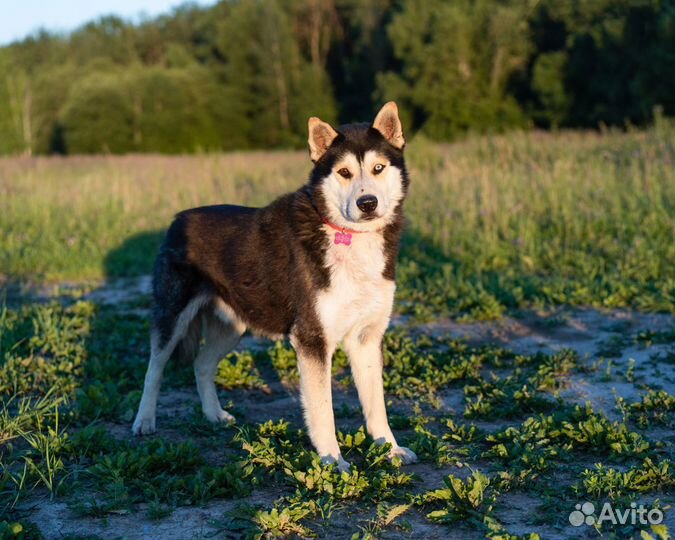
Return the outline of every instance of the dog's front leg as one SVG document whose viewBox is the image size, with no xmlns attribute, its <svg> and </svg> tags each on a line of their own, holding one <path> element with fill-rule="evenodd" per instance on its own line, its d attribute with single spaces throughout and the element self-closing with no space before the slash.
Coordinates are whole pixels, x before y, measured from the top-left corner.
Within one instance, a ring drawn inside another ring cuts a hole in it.
<svg viewBox="0 0 675 540">
<path fill-rule="evenodd" d="M 292 340 L 298 358 L 301 398 L 309 436 L 317 452 L 325 463 L 336 463 L 340 471 L 347 471 L 350 464 L 342 458 L 336 437 L 332 400 L 331 375 L 331 367 L 332 349 L 326 351 L 324 347 L 303 347 L 296 338 Z M 319 355 L 314 351 L 324 349 Z"/>
<path fill-rule="evenodd" d="M 375 327 L 371 327 L 363 329 L 356 329 L 346 336 L 343 345 L 349 357 L 353 377 L 362 407 L 367 429 L 369 433 L 377 444 L 391 443 L 392 447 L 390 457 L 399 456 L 405 464 L 417 462 L 417 456 L 412 450 L 398 445 L 388 423 L 384 396 L 383 381 L 382 330 Z"/>
</svg>

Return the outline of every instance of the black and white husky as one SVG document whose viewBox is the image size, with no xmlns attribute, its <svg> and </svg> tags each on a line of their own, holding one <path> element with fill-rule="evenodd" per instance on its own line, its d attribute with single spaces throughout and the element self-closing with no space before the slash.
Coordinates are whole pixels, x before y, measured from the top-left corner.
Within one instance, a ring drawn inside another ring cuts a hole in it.
<svg viewBox="0 0 675 540">
<path fill-rule="evenodd" d="M 382 338 L 390 319 L 395 287 L 395 266 L 403 223 L 402 206 L 409 182 L 403 156 L 404 138 L 395 102 L 386 103 L 371 124 L 350 124 L 336 129 L 317 118 L 309 118 L 309 148 L 314 167 L 306 185 L 260 209 L 226 205 L 209 206 L 180 212 L 171 224 L 155 264 L 153 289 L 154 301 L 150 357 L 142 398 L 132 431 L 138 435 L 154 432 L 156 405 L 164 366 L 176 350 L 194 359 L 194 372 L 204 414 L 212 422 L 231 422 L 235 419 L 220 406 L 214 382 L 218 362 L 237 344 L 245 329 L 274 338 L 289 336 L 298 358 L 301 395 L 309 436 L 319 455 L 343 470 L 349 466 L 339 453 L 332 407 L 331 360 L 338 343 L 346 350 L 369 432 L 376 442 L 392 444 L 391 456 L 400 456 L 405 464 L 417 460 L 413 451 L 398 445 L 387 421 L 382 378 Z M 201 336 L 205 340 L 197 355 Z"/>
</svg>

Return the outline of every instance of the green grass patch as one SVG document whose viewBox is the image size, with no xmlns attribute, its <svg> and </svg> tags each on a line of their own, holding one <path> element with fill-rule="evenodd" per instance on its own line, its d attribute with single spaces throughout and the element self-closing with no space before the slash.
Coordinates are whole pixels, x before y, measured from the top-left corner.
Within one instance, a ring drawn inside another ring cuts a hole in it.
<svg viewBox="0 0 675 540">
<path fill-rule="evenodd" d="M 441 314 L 491 320 L 514 308 L 565 304 L 675 312 L 675 246 L 672 241 L 675 219 L 675 128 L 667 123 L 648 131 L 610 132 L 513 133 L 506 136 L 473 138 L 453 145 L 434 145 L 424 140 L 413 141 L 407 150 L 413 183 L 406 210 L 409 222 L 399 265 L 398 310 L 425 320 Z M 196 205 L 222 203 L 263 205 L 284 192 L 296 189 L 306 180 L 310 165 L 304 152 L 254 153 L 180 157 L 137 156 L 125 157 L 0 159 L 0 192 L 10 194 L 0 199 L 0 273 L 13 280 L 76 280 L 148 274 L 163 232 L 176 212 Z"/>
<path fill-rule="evenodd" d="M 444 336 L 433 337 L 402 328 L 387 334 L 385 341 L 385 386 L 392 426 L 400 443 L 414 449 L 422 463 L 409 467 L 388 459 L 388 446 L 378 446 L 365 432 L 356 400 L 336 409 L 340 446 L 351 467 L 346 473 L 322 462 L 311 446 L 297 410 L 279 410 L 274 401 L 297 392 L 297 358 L 286 342 L 277 342 L 264 349 L 237 352 L 223 358 L 218 371 L 218 386 L 255 403 L 253 410 L 268 406 L 269 420 L 256 419 L 242 401 L 238 427 L 211 426 L 200 417 L 191 366 L 170 363 L 162 391 L 194 395 L 194 403 L 177 406 L 169 422 L 160 416 L 159 435 L 135 440 L 128 432 L 140 395 L 148 352 L 148 319 L 135 311 L 70 299 L 63 303 L 38 303 L 4 309 L 0 321 L 0 528 L 8 538 L 39 537 L 28 510 L 36 501 L 66 503 L 68 519 L 81 520 L 82 526 L 117 516 L 162 521 L 178 507 L 199 507 L 219 501 L 230 506 L 217 527 L 245 537 L 328 536 L 348 533 L 359 539 L 414 533 L 422 526 L 442 537 L 459 528 L 492 539 L 536 538 L 537 533 L 514 535 L 503 516 L 511 496 L 519 493 L 537 501 L 536 514 L 543 518 L 518 525 L 550 537 L 552 530 L 565 534 L 568 514 L 580 500 L 611 500 L 619 504 L 648 499 L 665 505 L 673 503 L 672 438 L 659 436 L 659 430 L 672 428 L 673 401 L 670 392 L 625 380 L 642 391 L 638 399 L 616 402 L 619 420 L 562 398 L 571 378 L 596 374 L 598 365 L 570 350 L 523 355 L 503 346 L 474 345 Z M 347 357 L 339 350 L 333 368 L 336 393 L 351 389 Z M 623 537 L 625 529 L 604 527 L 602 532 Z M 658 357 L 648 365 L 660 366 Z"/>
</svg>

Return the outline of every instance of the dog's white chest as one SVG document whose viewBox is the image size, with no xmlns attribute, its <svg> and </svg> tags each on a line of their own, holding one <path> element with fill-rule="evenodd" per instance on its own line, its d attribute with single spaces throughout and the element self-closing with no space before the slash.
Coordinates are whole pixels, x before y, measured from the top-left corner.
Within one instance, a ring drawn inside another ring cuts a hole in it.
<svg viewBox="0 0 675 540">
<path fill-rule="evenodd" d="M 382 275 L 385 267 L 384 241 L 381 235 L 372 233 L 353 235 L 351 245 L 336 244 L 332 243 L 326 253 L 326 263 L 330 271 L 330 287 L 320 293 L 317 299 L 317 311 L 327 338 L 338 343 L 354 326 L 366 326 L 382 316 L 389 317 L 395 286 L 392 281 L 384 279 Z"/>
</svg>

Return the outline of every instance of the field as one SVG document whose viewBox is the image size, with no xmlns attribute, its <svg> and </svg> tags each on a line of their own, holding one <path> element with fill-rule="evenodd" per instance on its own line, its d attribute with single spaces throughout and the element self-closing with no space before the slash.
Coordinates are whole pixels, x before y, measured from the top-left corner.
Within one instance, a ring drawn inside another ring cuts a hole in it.
<svg viewBox="0 0 675 540">
<path fill-rule="evenodd" d="M 416 450 L 421 463 L 409 466 L 389 462 L 365 434 L 345 354 L 336 354 L 334 393 L 340 441 L 353 469 L 342 474 L 318 461 L 303 430 L 294 354 L 287 344 L 246 336 L 236 351 L 221 361 L 217 378 L 222 400 L 239 420 L 236 426 L 214 427 L 201 418 L 191 366 L 170 365 L 160 399 L 157 435 L 138 439 L 129 435 L 148 355 L 149 270 L 163 230 L 175 212 L 186 207 L 221 202 L 259 205 L 302 184 L 310 169 L 306 152 L 244 153 L 182 157 L 149 156 L 0 159 L 0 383 L 0 538 L 237 538 L 241 537 L 412 538 L 667 538 L 675 526 L 675 241 L 675 127 L 662 121 L 649 131 L 532 133 L 476 138 L 446 146 L 415 139 L 407 150 L 413 185 L 406 209 L 408 224 L 399 266 L 396 314 L 386 341 L 385 385 L 392 426 L 400 442 Z M 593 502 L 597 519 L 605 501 L 622 512 L 633 504 L 664 514 L 662 524 L 599 521 L 574 527 L 569 514 L 584 502 Z"/>
</svg>

